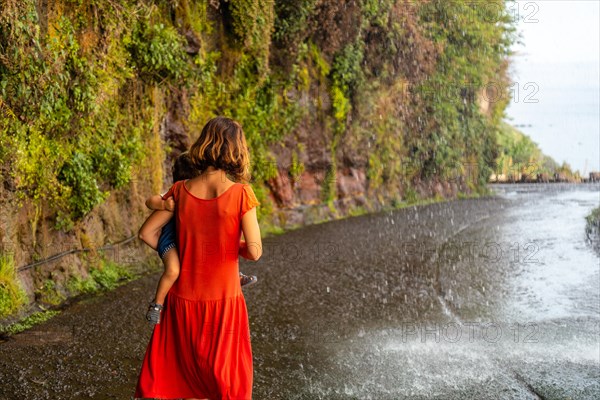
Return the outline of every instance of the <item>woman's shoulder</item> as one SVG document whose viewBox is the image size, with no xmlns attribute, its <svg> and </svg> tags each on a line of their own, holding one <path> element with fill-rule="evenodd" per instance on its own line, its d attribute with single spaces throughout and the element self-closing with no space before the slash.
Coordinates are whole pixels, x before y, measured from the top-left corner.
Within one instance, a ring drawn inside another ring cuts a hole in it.
<svg viewBox="0 0 600 400">
<path fill-rule="evenodd" d="M 239 184 L 241 188 L 243 193 L 246 194 L 250 195 L 254 195 L 254 190 L 251 184 L 249 183 L 239 182 Z"/>
<path fill-rule="evenodd" d="M 241 188 L 242 186 L 241 195 L 241 208 L 240 212 L 242 216 L 249 210 L 254 207 L 260 205 L 260 203 L 257 198 L 251 185 L 247 183 L 242 183 Z"/>
</svg>

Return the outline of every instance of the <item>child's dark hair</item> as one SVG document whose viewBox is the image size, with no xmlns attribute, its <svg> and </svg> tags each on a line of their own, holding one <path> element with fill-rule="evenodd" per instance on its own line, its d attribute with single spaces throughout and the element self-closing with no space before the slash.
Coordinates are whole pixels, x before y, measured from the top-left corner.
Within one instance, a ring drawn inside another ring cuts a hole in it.
<svg viewBox="0 0 600 400">
<path fill-rule="evenodd" d="M 172 173 L 173 175 L 173 182 L 190 179 L 197 177 L 200 173 L 192 162 L 187 151 L 180 154 L 175 160 Z"/>
<path fill-rule="evenodd" d="M 249 159 L 248 148 L 243 130 L 240 123 L 226 117 L 220 116 L 212 119 L 205 125 L 196 141 L 191 147 L 189 151 L 191 160 L 199 171 L 203 171 L 210 166 L 223 170 L 232 176 L 235 181 L 240 182 L 248 182 L 250 178 L 249 169 Z"/>
</svg>

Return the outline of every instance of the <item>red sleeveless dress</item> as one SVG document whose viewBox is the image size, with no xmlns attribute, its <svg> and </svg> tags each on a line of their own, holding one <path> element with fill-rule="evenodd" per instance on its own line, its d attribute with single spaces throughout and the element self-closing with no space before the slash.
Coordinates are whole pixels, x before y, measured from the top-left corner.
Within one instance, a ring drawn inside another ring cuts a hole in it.
<svg viewBox="0 0 600 400">
<path fill-rule="evenodd" d="M 163 198 L 173 197 L 176 202 L 177 245 L 181 266 L 179 277 L 166 296 L 161 316 L 161 322 L 155 326 L 144 357 L 135 393 L 135 398 L 177 399 L 182 398 L 252 400 L 253 369 L 248 316 L 245 300 L 240 287 L 238 254 L 241 235 L 241 220 L 244 213 L 260 204 L 249 184 L 236 183 L 219 196 L 212 199 L 203 199 L 196 197 L 189 192 L 182 180 L 175 183 Z"/>
</svg>

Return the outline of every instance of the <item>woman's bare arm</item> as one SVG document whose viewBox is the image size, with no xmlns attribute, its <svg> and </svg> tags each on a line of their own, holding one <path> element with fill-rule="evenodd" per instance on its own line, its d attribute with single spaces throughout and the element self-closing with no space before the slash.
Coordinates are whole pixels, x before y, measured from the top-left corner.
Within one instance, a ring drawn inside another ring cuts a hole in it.
<svg viewBox="0 0 600 400">
<path fill-rule="evenodd" d="M 259 225 L 257 219 L 256 207 L 253 207 L 244 214 L 242 218 L 242 231 L 245 240 L 240 242 L 240 249 L 239 254 L 243 257 L 250 260 L 256 261 L 262 256 L 262 243 Z"/>
<path fill-rule="evenodd" d="M 146 220 L 140 229 L 138 235 L 139 239 L 143 241 L 153 249 L 156 250 L 162 227 L 166 225 L 172 217 L 173 217 L 174 213 L 170 211 L 163 211 L 159 210 L 153 212 Z"/>
</svg>

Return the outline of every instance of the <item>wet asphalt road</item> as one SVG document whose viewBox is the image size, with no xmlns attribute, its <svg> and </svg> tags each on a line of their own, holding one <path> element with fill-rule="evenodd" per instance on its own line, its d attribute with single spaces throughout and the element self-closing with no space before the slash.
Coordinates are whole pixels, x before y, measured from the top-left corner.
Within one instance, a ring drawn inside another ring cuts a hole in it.
<svg viewBox="0 0 600 400">
<path fill-rule="evenodd" d="M 259 263 L 241 262 L 241 271 L 259 276 L 259 282 L 245 290 L 250 318 L 255 372 L 254 399 L 600 399 L 600 258 L 585 241 L 584 216 L 600 203 L 599 185 L 495 185 L 496 197 L 414 207 L 314 225 L 264 240 L 265 251 Z M 142 317 L 159 275 L 149 275 L 101 296 L 78 302 L 50 321 L 0 344 L 0 399 L 129 399 L 133 394 L 138 372 L 152 329 Z"/>
</svg>

